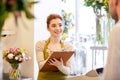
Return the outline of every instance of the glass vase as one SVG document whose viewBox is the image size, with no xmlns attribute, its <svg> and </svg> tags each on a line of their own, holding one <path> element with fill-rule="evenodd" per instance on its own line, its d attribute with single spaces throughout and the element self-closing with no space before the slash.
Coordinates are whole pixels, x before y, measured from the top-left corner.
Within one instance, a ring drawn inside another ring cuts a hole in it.
<svg viewBox="0 0 120 80">
<path fill-rule="evenodd" d="M 19 65 L 18 63 L 13 63 L 12 65 L 11 63 L 11 68 L 9 72 L 9 79 L 12 80 L 20 80 L 20 70 L 18 69 Z"/>
</svg>

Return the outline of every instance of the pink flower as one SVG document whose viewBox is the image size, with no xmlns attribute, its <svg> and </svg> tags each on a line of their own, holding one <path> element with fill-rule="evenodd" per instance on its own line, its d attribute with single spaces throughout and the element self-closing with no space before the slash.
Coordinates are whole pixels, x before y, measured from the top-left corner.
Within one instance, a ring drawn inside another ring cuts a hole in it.
<svg viewBox="0 0 120 80">
<path fill-rule="evenodd" d="M 21 63 L 25 61 L 30 60 L 30 57 L 27 57 L 25 53 L 25 50 L 21 48 L 11 48 L 8 50 L 3 51 L 3 59 L 9 62 L 10 63 L 15 63 L 13 62 Z"/>
<path fill-rule="evenodd" d="M 14 53 L 14 54 L 18 54 L 19 50 L 15 50 Z"/>
<path fill-rule="evenodd" d="M 22 61 L 22 58 L 19 58 L 19 61 Z"/>
<path fill-rule="evenodd" d="M 10 50 L 8 50 L 12 53 L 14 53 L 14 48 L 10 48 Z"/>
<path fill-rule="evenodd" d="M 18 48 L 17 47 L 15 51 L 19 52 L 21 50 Z"/>
<path fill-rule="evenodd" d="M 15 5 L 16 4 L 15 0 L 9 0 L 7 1 L 9 5 Z"/>
<path fill-rule="evenodd" d="M 24 57 L 23 56 L 22 61 L 26 61 L 26 57 Z"/>
<path fill-rule="evenodd" d="M 25 57 L 26 61 L 31 60 L 31 57 L 26 57 L 26 59 Z"/>
<path fill-rule="evenodd" d="M 6 50 L 6 53 L 9 54 L 11 52 L 8 50 Z"/>
</svg>

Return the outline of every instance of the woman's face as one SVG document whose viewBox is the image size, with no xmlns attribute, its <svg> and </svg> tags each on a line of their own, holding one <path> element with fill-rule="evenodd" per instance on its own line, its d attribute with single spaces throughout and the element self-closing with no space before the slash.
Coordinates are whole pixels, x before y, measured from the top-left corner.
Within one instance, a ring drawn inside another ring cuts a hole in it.
<svg viewBox="0 0 120 80">
<path fill-rule="evenodd" d="M 63 25 L 61 19 L 57 18 L 56 19 L 52 19 L 50 22 L 48 29 L 48 30 L 50 33 L 52 37 L 60 37 L 63 31 Z"/>
</svg>

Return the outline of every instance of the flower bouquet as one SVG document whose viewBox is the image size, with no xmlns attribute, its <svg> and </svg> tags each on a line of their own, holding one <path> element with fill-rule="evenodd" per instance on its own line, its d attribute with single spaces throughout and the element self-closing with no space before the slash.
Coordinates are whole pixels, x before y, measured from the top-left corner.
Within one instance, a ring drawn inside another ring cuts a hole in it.
<svg viewBox="0 0 120 80">
<path fill-rule="evenodd" d="M 102 24 L 101 26 L 102 22 L 104 26 L 105 23 L 103 22 L 101 21 L 103 21 L 102 18 L 102 17 L 106 17 L 105 16 L 103 13 L 104 10 L 105 14 L 107 14 L 108 16 L 107 15 L 108 19 L 108 25 L 109 23 L 110 15 L 109 15 L 109 11 L 108 0 L 84 0 L 84 5 L 88 7 L 92 7 L 94 12 L 96 16 L 96 40 L 98 43 L 99 44 L 104 44 L 105 43 L 104 36 L 103 37 L 104 33 L 102 33 L 106 31 L 102 31 Z"/>
<path fill-rule="evenodd" d="M 9 72 L 9 76 L 10 80 L 19 80 L 20 76 L 20 73 L 18 69 L 20 63 L 22 63 L 22 62 L 30 60 L 31 58 L 26 56 L 25 51 L 25 49 L 19 48 L 11 48 L 7 50 L 5 50 L 2 52 L 3 58 L 5 61 L 9 62 L 12 68 L 13 69 Z"/>
<path fill-rule="evenodd" d="M 98 13 L 99 10 L 100 12 L 103 7 L 104 9 L 107 13 L 109 12 L 108 1 L 109 0 L 84 0 L 85 4 L 85 6 L 92 7 L 93 7 L 94 12 L 97 13 Z"/>
</svg>

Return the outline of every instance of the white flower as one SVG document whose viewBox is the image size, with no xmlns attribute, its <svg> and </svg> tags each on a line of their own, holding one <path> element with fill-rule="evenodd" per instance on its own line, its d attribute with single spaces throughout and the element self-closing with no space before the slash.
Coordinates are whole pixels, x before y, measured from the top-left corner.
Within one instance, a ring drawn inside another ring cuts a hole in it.
<svg viewBox="0 0 120 80">
<path fill-rule="evenodd" d="M 9 53 L 7 57 L 10 59 L 14 59 L 13 58 L 14 55 L 11 53 Z"/>
<path fill-rule="evenodd" d="M 15 60 L 18 60 L 18 57 L 16 55 Z"/>
<path fill-rule="evenodd" d="M 22 53 L 23 58 L 25 55 L 25 53 Z"/>
<path fill-rule="evenodd" d="M 94 2 L 93 2 L 92 6 L 93 4 L 93 6 L 97 4 Z"/>
<path fill-rule="evenodd" d="M 104 0 L 99 0 L 100 3 L 104 2 L 102 1 Z"/>
<path fill-rule="evenodd" d="M 98 3 L 102 3 L 104 1 L 102 0 L 96 0 L 100 2 Z"/>
<path fill-rule="evenodd" d="M 29 60 L 31 60 L 31 57 L 26 57 L 26 61 Z"/>
</svg>

